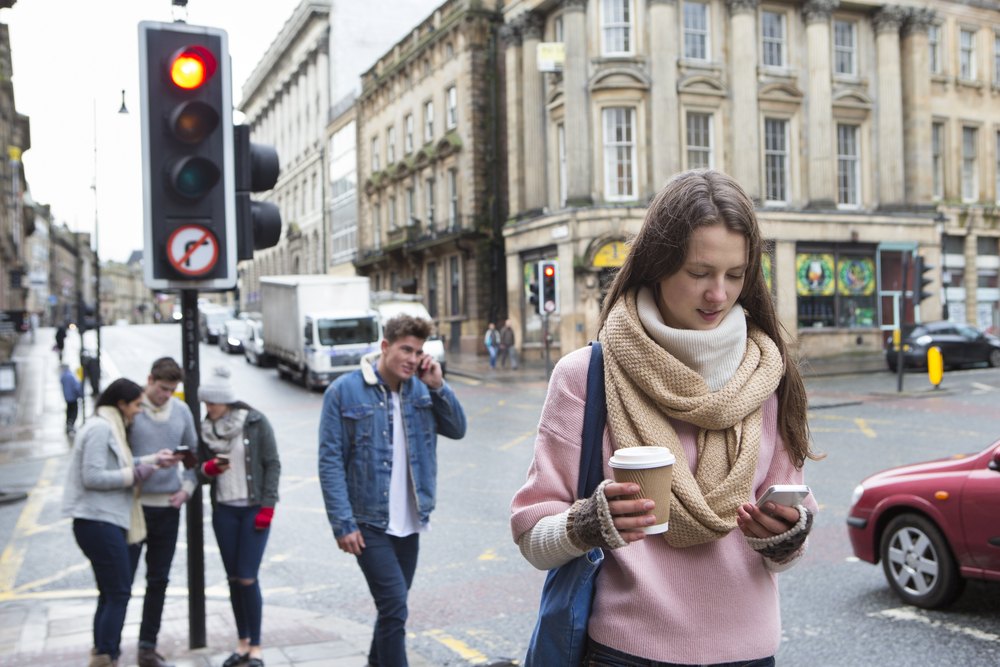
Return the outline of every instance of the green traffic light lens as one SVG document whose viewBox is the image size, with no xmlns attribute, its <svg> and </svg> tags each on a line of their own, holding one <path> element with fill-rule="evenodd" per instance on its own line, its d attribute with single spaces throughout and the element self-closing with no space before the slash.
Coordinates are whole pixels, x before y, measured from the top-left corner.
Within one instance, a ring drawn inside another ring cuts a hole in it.
<svg viewBox="0 0 1000 667">
<path fill-rule="evenodd" d="M 184 158 L 175 163 L 170 174 L 171 184 L 176 192 L 186 198 L 195 199 L 202 197 L 219 181 L 220 171 L 216 165 L 206 158 L 196 156 Z"/>
<path fill-rule="evenodd" d="M 215 130 L 219 122 L 219 115 L 213 107 L 203 101 L 190 101 L 177 106 L 171 114 L 171 128 L 173 133 L 180 141 L 190 144 L 199 143 L 208 135 Z"/>
</svg>

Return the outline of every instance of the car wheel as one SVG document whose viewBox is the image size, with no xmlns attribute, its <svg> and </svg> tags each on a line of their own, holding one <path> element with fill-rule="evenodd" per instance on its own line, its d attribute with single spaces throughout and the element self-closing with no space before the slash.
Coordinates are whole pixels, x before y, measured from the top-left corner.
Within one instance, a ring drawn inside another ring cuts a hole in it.
<svg viewBox="0 0 1000 667">
<path fill-rule="evenodd" d="M 994 349 L 989 353 L 988 361 L 990 366 L 995 368 L 1000 366 L 1000 349 Z"/>
<path fill-rule="evenodd" d="M 946 606 L 955 600 L 963 591 L 966 582 L 960 576 L 956 562 L 948 544 L 938 527 L 925 517 L 915 514 L 903 514 L 891 520 L 883 533 L 880 549 L 883 567 L 888 583 L 903 601 L 914 606 L 931 609 Z"/>
</svg>

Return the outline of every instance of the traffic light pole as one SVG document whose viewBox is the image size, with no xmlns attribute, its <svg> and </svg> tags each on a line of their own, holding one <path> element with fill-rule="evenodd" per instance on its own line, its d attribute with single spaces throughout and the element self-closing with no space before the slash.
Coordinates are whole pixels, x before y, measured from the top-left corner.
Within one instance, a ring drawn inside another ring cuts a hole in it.
<svg viewBox="0 0 1000 667">
<path fill-rule="evenodd" d="M 906 252 L 902 252 L 902 292 L 900 300 L 899 315 L 899 324 L 900 334 L 897 355 L 897 391 L 902 393 L 903 389 L 904 363 L 903 336 L 905 322 L 907 277 L 908 258 Z"/>
<path fill-rule="evenodd" d="M 206 644 L 206 613 L 204 559 L 203 497 L 202 489 L 199 485 L 187 504 L 186 517 L 187 533 L 189 619 L 189 649 L 205 648 Z M 181 289 L 182 321 L 182 361 L 184 372 L 184 383 L 185 401 L 191 411 L 196 431 L 200 438 L 200 405 L 198 399 L 198 390 L 200 382 L 199 357 L 198 290 Z"/>
</svg>

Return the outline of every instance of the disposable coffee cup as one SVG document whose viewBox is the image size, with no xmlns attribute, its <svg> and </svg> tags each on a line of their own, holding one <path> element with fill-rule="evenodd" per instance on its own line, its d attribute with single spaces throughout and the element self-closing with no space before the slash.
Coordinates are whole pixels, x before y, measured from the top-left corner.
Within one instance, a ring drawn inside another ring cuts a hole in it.
<svg viewBox="0 0 1000 667">
<path fill-rule="evenodd" d="M 652 513 L 655 518 L 655 524 L 640 529 L 647 534 L 660 534 L 668 531 L 671 495 L 672 474 L 675 457 L 667 447 L 643 446 L 620 449 L 611 457 L 610 462 L 615 481 L 619 483 L 634 483 L 640 486 L 640 494 L 621 496 L 618 500 L 637 500 L 643 498 L 651 499 L 656 505 Z M 646 513 L 632 513 L 627 516 L 641 516 Z"/>
</svg>

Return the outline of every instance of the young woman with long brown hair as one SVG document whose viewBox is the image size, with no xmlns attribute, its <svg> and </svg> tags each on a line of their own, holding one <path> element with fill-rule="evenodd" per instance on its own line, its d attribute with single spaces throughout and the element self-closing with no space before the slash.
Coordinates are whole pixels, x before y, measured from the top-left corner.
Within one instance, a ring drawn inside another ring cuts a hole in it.
<svg viewBox="0 0 1000 667">
<path fill-rule="evenodd" d="M 589 622 L 585 665 L 608 667 L 675 664 L 769 666 L 780 643 L 780 615 L 775 574 L 789 568 L 803 555 L 817 505 L 811 496 L 795 508 L 770 503 L 767 514 L 753 504 L 771 484 L 802 484 L 804 460 L 817 457 L 810 448 L 806 415 L 806 394 L 794 360 L 789 358 L 762 270 L 763 240 L 752 201 L 732 178 L 711 170 L 679 173 L 656 195 L 604 302 L 599 339 L 603 346 L 607 416 L 603 441 L 604 479 L 590 499 L 576 499 L 590 347 L 572 352 L 559 362 L 551 379 L 527 482 L 512 502 L 512 533 L 524 556 L 538 569 L 553 569 L 599 546 L 605 550 Z M 675 456 L 668 532 L 649 536 L 640 529 L 653 524 L 652 500 L 616 500 L 640 492 L 638 485 L 614 483 L 608 461 L 617 448 L 665 445 Z"/>
</svg>

